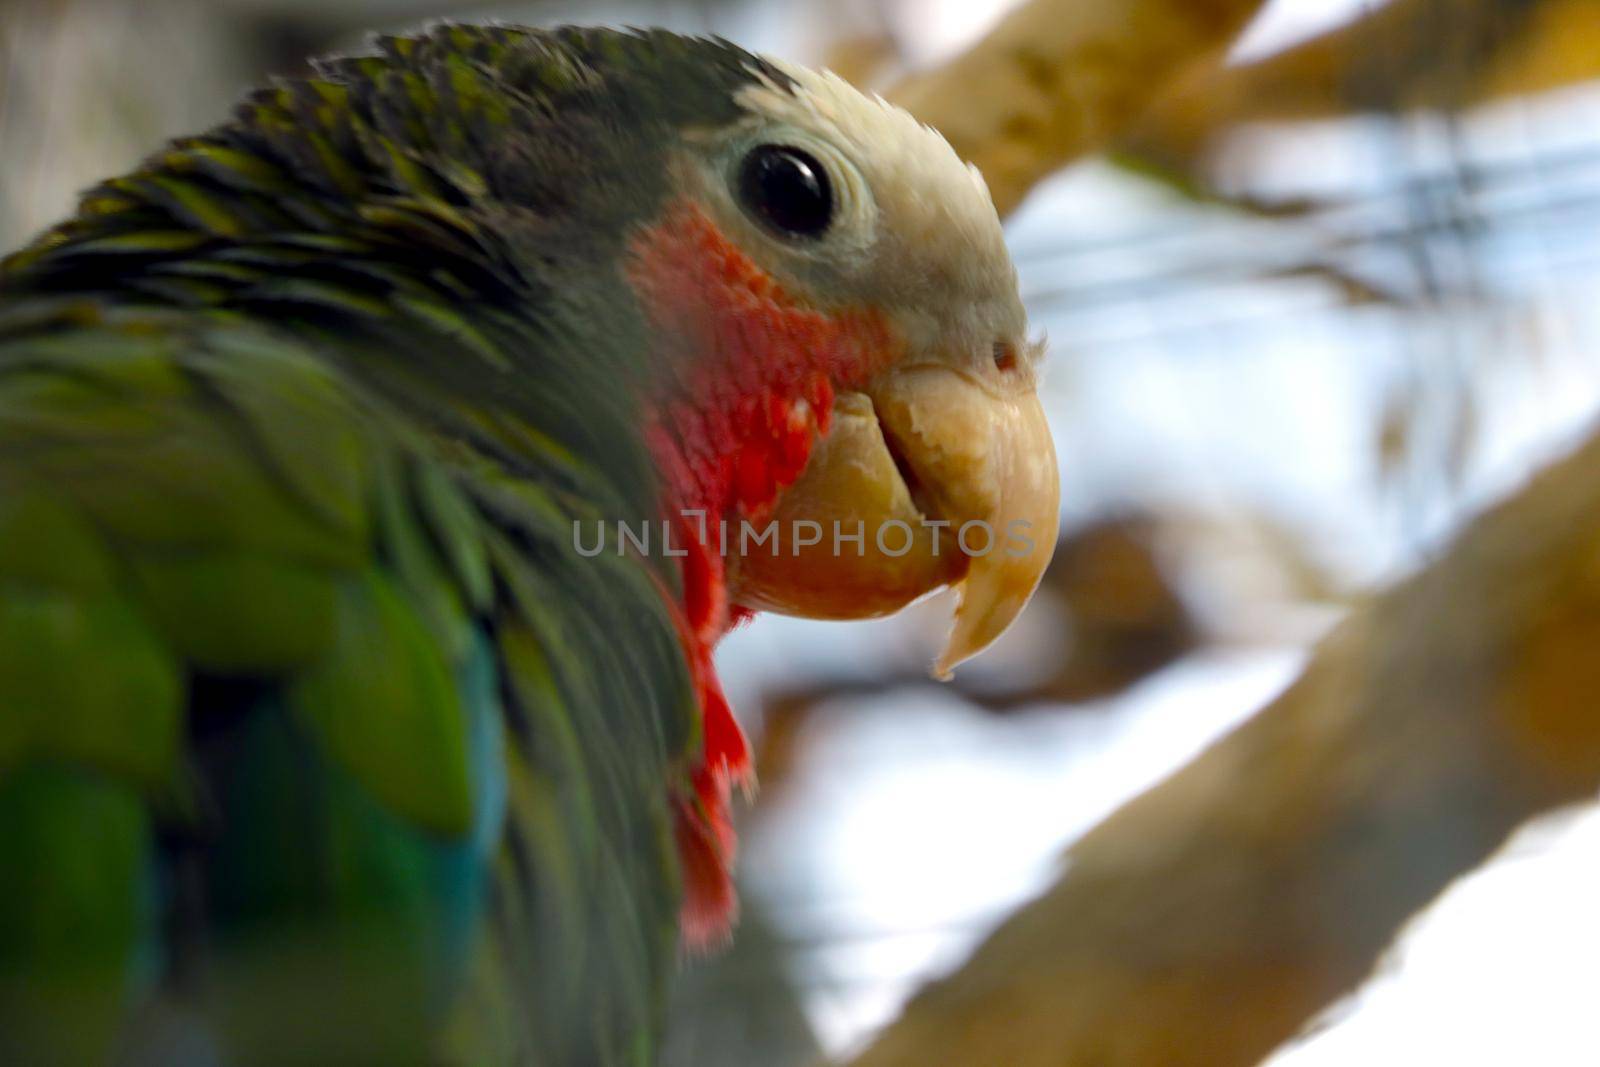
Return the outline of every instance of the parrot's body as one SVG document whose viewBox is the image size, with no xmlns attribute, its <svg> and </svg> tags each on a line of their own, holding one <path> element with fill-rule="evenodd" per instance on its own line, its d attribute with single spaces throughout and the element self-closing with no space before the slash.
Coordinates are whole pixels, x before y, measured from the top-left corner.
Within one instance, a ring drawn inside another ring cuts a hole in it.
<svg viewBox="0 0 1600 1067">
<path fill-rule="evenodd" d="M 690 147 L 801 96 L 794 76 L 729 45 L 662 34 L 443 27 L 253 95 L 230 124 L 172 147 L 87 195 L 80 213 L 7 262 L 0 278 L 0 1063 L 519 1062 L 545 1066 L 649 1064 L 679 941 L 714 942 L 732 917 L 726 794 L 746 773 L 744 745 L 711 672 L 710 648 L 739 611 L 737 578 L 679 514 L 766 515 L 802 472 L 837 392 L 877 379 L 911 344 L 884 290 L 838 306 L 794 299 L 748 256 L 683 159 Z M 666 521 L 685 547 L 673 552 L 579 555 L 573 526 Z M 1009 262 L 998 281 L 959 279 L 984 333 L 1020 342 Z M 1005 257 L 991 211 L 958 207 L 951 225 L 981 228 L 979 258 Z"/>
</svg>

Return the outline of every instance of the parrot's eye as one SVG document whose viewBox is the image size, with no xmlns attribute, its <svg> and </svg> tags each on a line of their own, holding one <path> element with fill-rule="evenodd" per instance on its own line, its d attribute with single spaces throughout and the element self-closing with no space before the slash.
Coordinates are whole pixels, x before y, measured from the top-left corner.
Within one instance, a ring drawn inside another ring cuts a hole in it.
<svg viewBox="0 0 1600 1067">
<path fill-rule="evenodd" d="M 811 155 L 797 148 L 767 144 L 755 147 L 743 158 L 738 177 L 738 194 L 745 208 L 770 229 L 786 237 L 817 238 L 828 228 L 834 213 L 833 192 L 825 167 Z"/>
</svg>

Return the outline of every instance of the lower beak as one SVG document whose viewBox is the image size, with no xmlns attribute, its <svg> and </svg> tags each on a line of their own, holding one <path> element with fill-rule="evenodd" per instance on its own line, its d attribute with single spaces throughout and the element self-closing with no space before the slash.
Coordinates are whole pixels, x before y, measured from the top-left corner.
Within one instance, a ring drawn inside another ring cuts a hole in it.
<svg viewBox="0 0 1600 1067">
<path fill-rule="evenodd" d="M 866 618 L 890 613 L 934 589 L 950 584 L 960 590 L 953 631 L 934 668 L 939 677 L 988 646 L 1019 614 L 1039 582 L 1054 550 L 1058 522 L 1059 486 L 1054 449 L 1037 395 L 1031 390 L 1002 391 L 943 365 L 919 365 L 892 371 L 861 392 L 840 394 L 834 404 L 830 432 L 818 442 L 800 479 L 782 494 L 776 507 L 779 544 L 745 548 L 730 561 L 730 588 L 734 602 L 749 607 L 815 618 Z"/>
</svg>

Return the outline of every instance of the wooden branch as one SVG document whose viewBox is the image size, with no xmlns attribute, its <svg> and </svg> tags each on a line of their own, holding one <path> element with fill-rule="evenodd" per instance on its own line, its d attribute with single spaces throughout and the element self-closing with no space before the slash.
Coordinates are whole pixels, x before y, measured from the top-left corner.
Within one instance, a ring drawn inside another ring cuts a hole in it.
<svg viewBox="0 0 1600 1067">
<path fill-rule="evenodd" d="M 1205 157 L 1226 134 L 1250 122 L 1310 120 L 1359 113 L 1454 112 L 1495 99 L 1540 92 L 1600 78 L 1600 0 L 1391 0 L 1362 17 L 1248 65 L 1228 65 L 1226 48 L 1198 58 L 1166 84 L 1158 100 L 1117 147 L 1124 160 L 1205 189 Z"/>
<path fill-rule="evenodd" d="M 982 169 L 1002 216 L 1015 207 L 1034 184 L 1072 160 L 1098 148 L 1122 132 L 1143 112 L 1167 77 L 1194 56 L 1233 38 L 1264 0 L 1032 0 L 1010 14 L 970 50 L 933 71 L 910 77 L 888 96 L 943 133 L 961 156 Z"/>
<path fill-rule="evenodd" d="M 925 989 L 853 1067 L 1227 1066 L 1255 1064 L 1364 976 L 1401 924 L 1457 876 L 1482 862 L 1517 825 L 1547 808 L 1592 796 L 1600 785 L 1600 438 L 1599 433 L 1572 456 L 1545 471 L 1516 496 L 1471 524 L 1442 558 L 1366 606 L 1325 640 L 1298 681 L 1282 697 L 1165 782 L 1126 805 L 1069 850 L 1059 883 L 1003 924 L 956 974 Z"/>
</svg>

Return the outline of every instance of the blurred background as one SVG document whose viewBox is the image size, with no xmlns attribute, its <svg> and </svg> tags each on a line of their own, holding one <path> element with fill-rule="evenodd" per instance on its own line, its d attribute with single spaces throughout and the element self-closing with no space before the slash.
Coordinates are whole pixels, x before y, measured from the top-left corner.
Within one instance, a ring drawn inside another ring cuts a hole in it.
<svg viewBox="0 0 1600 1067">
<path fill-rule="evenodd" d="M 1272 0 L 1227 54 L 1198 56 L 1130 136 L 1040 184 L 1007 222 L 1032 320 L 1051 340 L 1045 393 L 1063 467 L 1064 537 L 1041 594 L 1003 643 L 945 687 L 925 676 L 950 606 L 932 601 L 890 621 L 851 625 L 764 618 L 729 638 L 719 656 L 730 694 L 757 743 L 762 790 L 744 814 L 744 928 L 730 954 L 691 964 L 673 1019 L 672 1065 L 790 1067 L 858 1049 L 925 980 L 951 970 L 988 930 L 1057 875 L 1062 848 L 1126 800 L 1177 768 L 1283 688 L 1315 642 L 1361 595 L 1426 562 L 1462 522 L 1579 438 L 1600 404 L 1600 85 L 1600 6 L 1589 0 Z M 941 63 L 983 34 L 1011 5 L 1001 0 L 452 3 L 430 0 L 0 0 L 0 240 L 9 248 L 69 210 L 78 189 L 134 163 L 165 138 L 212 123 L 261 76 L 301 70 L 305 54 L 359 46 L 367 30 L 410 28 L 427 17 L 663 25 L 834 68 L 865 87 Z M 1415 920 L 1369 983 L 1271 1061 L 1276 1067 L 1411 1062 L 1585 1064 L 1599 1062 L 1600 818 L 1583 809 L 1542 820 Z"/>
</svg>

